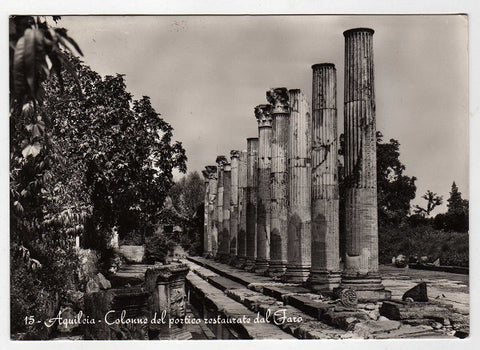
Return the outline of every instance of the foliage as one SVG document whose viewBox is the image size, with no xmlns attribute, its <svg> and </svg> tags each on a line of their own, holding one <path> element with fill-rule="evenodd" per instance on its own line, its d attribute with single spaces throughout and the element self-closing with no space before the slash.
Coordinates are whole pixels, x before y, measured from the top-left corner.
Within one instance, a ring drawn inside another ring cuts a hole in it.
<svg viewBox="0 0 480 350">
<path fill-rule="evenodd" d="M 62 67 L 69 66 L 62 61 L 65 54 L 62 50 L 70 50 L 70 44 L 81 54 L 80 47 L 68 36 L 64 28 L 52 28 L 45 21 L 28 16 L 12 16 L 9 21 L 10 57 L 10 251 L 11 277 L 11 333 L 27 331 L 27 338 L 44 339 L 49 335 L 36 324 L 27 327 L 24 320 L 25 316 L 34 316 L 36 320 L 43 320 L 52 316 L 58 307 L 59 296 L 69 289 L 75 289 L 78 281 L 75 272 L 79 264 L 73 247 L 74 241 L 66 232 L 79 226 L 72 223 L 82 221 L 82 216 L 77 216 L 64 206 L 61 198 L 47 196 L 47 189 L 55 184 L 56 177 L 52 171 L 55 163 L 61 161 L 56 153 L 49 121 L 40 111 L 45 95 L 44 84 L 52 71 L 58 74 Z"/>
<path fill-rule="evenodd" d="M 405 166 L 400 160 L 400 151 L 399 153 L 400 143 L 396 140 L 391 138 L 389 142 L 382 143 L 383 135 L 377 130 L 377 185 L 379 222 L 397 224 L 410 213 L 410 203 L 415 197 L 416 193 L 415 176 L 410 177 L 404 174 Z"/>
<path fill-rule="evenodd" d="M 110 252 L 105 246 L 113 229 L 117 225 L 120 235 L 133 230 L 143 237 L 153 231 L 155 216 L 173 182 L 172 171 L 175 167 L 184 173 L 186 157 L 181 143 L 172 141 L 172 128 L 154 110 L 147 96 L 135 101 L 125 89 L 125 83 L 122 75 L 101 77 L 64 50 L 70 45 L 81 51 L 63 28 L 50 28 L 45 22 L 29 17 L 13 17 L 10 22 L 11 60 L 10 172 L 11 294 L 12 333 L 26 331 L 34 338 L 45 338 L 49 334 L 37 334 L 35 327 L 27 328 L 24 323 L 24 316 L 33 315 L 40 321 L 53 316 L 59 305 L 51 300 L 61 300 L 67 291 L 80 289 L 78 258 L 74 245 L 75 235 L 84 236 L 85 246 L 101 250 L 106 262 Z M 44 68 L 50 64 L 55 76 Z"/>
<path fill-rule="evenodd" d="M 408 257 L 420 256 L 428 256 L 430 263 L 439 258 L 442 265 L 459 266 L 468 266 L 469 262 L 469 247 L 468 234 L 456 232 L 446 232 L 435 229 L 428 225 L 416 225 L 412 226 L 408 225 L 395 226 L 391 225 L 379 225 L 379 257 L 380 263 L 390 263 L 392 257 L 402 254 Z"/>
<path fill-rule="evenodd" d="M 204 206 L 205 186 L 204 182 L 197 171 L 181 178 L 171 189 L 170 194 L 173 204 L 181 216 L 185 218 L 183 225 L 183 233 L 179 242 L 185 250 L 192 254 L 201 254 L 203 249 L 202 245 L 203 243 Z"/>
<path fill-rule="evenodd" d="M 177 242 L 173 239 L 167 235 L 163 235 L 157 236 L 151 238 L 146 242 L 145 249 L 145 262 L 148 264 L 153 264 L 157 262 L 165 263 L 168 255 L 173 249 L 176 246 Z"/>
<path fill-rule="evenodd" d="M 443 214 L 439 214 L 434 218 L 433 226 L 437 229 L 448 231 L 468 232 L 469 228 L 469 201 L 462 199 L 461 195 L 454 181 L 451 188 L 450 196 L 447 205 L 448 209 L 447 212 Z"/>
<path fill-rule="evenodd" d="M 70 194 L 73 186 L 78 193 L 86 194 L 83 199 L 88 206 L 88 215 L 85 224 L 83 241 L 86 247 L 104 250 L 112 231 L 116 226 L 120 237 L 133 233 L 141 237 L 153 234 L 155 226 L 155 216 L 173 183 L 172 172 L 174 168 L 185 171 L 185 152 L 180 142 L 172 142 L 173 130 L 152 107 L 149 98 L 145 96 L 139 100 L 134 100 L 131 94 L 127 92 L 124 79 L 122 75 L 101 77 L 76 59 L 71 57 L 72 64 L 78 73 L 80 83 L 84 91 L 84 99 L 75 98 L 73 81 L 66 79 L 65 94 L 59 95 L 58 81 L 54 81 L 48 88 L 44 111 L 52 118 L 55 128 L 55 141 L 60 145 L 67 161 L 67 169 L 77 168 L 78 172 L 74 175 L 75 183 L 64 184 Z"/>
<path fill-rule="evenodd" d="M 443 203 L 443 197 L 429 190 L 427 190 L 427 192 L 421 197 L 427 201 L 427 206 L 426 208 L 420 207 L 422 206 L 416 205 L 414 207 L 414 213 L 423 216 L 429 216 L 433 209 Z"/>
</svg>

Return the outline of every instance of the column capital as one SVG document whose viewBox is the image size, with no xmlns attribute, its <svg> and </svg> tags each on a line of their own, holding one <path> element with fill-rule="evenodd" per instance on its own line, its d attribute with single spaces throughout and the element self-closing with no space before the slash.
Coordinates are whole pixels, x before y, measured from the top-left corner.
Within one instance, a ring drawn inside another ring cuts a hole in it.
<svg viewBox="0 0 480 350">
<path fill-rule="evenodd" d="M 289 108 L 289 97 L 287 88 L 284 87 L 280 88 L 272 88 L 266 92 L 266 96 L 267 100 L 273 107 L 272 113 L 289 113 L 290 109 Z"/>
<path fill-rule="evenodd" d="M 372 35 L 374 34 L 374 30 L 370 28 L 353 28 L 343 32 L 344 37 L 347 37 L 353 35 L 357 33 L 367 33 Z"/>
<path fill-rule="evenodd" d="M 255 107 L 255 116 L 257 120 L 259 128 L 260 127 L 271 127 L 272 125 L 272 117 L 271 113 L 272 109 L 272 106 L 268 104 L 263 104 Z"/>
<path fill-rule="evenodd" d="M 206 170 L 202 170 L 202 174 L 204 178 L 204 180 L 207 184 L 208 183 L 209 177 L 208 171 Z"/>
<path fill-rule="evenodd" d="M 217 177 L 217 166 L 211 165 L 205 167 L 206 169 L 207 175 L 209 180 L 218 178 Z"/>
<path fill-rule="evenodd" d="M 239 158 L 240 156 L 241 151 L 237 150 L 231 150 L 230 155 L 232 160 L 234 158 Z"/>
<path fill-rule="evenodd" d="M 227 159 L 224 155 L 220 155 L 216 157 L 216 162 L 218 166 L 218 167 L 220 170 L 223 169 L 224 165 L 229 162 L 227 160 Z"/>
</svg>

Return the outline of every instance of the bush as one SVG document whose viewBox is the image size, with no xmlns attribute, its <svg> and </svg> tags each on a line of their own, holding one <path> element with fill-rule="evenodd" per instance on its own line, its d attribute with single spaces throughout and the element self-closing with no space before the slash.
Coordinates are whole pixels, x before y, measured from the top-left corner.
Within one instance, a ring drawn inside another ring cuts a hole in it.
<svg viewBox="0 0 480 350">
<path fill-rule="evenodd" d="M 381 225 L 379 228 L 379 257 L 380 263 L 390 263 L 393 256 L 402 254 L 408 257 L 415 257 L 428 256 L 430 263 L 440 257 L 441 265 L 460 266 L 468 266 L 469 262 L 469 238 L 468 233 L 452 232 L 447 232 L 435 229 L 428 225 L 423 225 L 415 226 L 405 225 L 398 227 Z"/>
<path fill-rule="evenodd" d="M 148 264 L 153 264 L 156 262 L 160 262 L 165 263 L 169 252 L 173 251 L 173 248 L 177 245 L 174 241 L 165 235 L 161 235 L 159 236 L 155 236 L 148 239 L 145 246 L 145 262 Z"/>
</svg>

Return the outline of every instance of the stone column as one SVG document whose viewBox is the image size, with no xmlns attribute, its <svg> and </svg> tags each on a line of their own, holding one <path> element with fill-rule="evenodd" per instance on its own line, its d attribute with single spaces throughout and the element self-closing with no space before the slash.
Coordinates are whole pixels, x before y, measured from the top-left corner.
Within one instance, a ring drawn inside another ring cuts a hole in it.
<svg viewBox="0 0 480 350">
<path fill-rule="evenodd" d="M 220 257 L 224 253 L 225 245 L 223 237 L 223 197 L 224 187 L 223 183 L 224 175 L 223 168 L 227 161 L 225 156 L 218 156 L 216 160 L 218 173 L 217 196 L 216 200 L 217 214 L 217 227 L 218 237 L 217 252 L 216 257 Z"/>
<path fill-rule="evenodd" d="M 338 146 L 336 92 L 336 70 L 334 64 L 325 63 L 313 65 L 312 108 L 312 151 L 311 155 L 312 161 L 312 262 L 311 273 L 309 281 L 312 288 L 319 291 L 331 291 L 340 284 L 339 227 L 338 158 Z"/>
<path fill-rule="evenodd" d="M 383 287 L 378 271 L 378 233 L 377 210 L 376 157 L 376 135 L 373 52 L 373 30 L 365 28 L 355 28 L 344 32 L 345 42 L 345 96 L 344 100 L 345 136 L 345 228 L 346 232 L 345 263 L 341 287 L 355 289 L 359 300 L 368 300 L 383 299 L 388 296 Z"/>
<path fill-rule="evenodd" d="M 217 221 L 218 217 L 216 209 L 217 189 L 217 167 L 211 165 L 206 167 L 206 171 L 207 169 L 209 179 L 208 202 L 208 230 L 209 238 L 208 245 L 209 256 L 215 256 L 217 252 L 218 237 L 217 226 Z"/>
<path fill-rule="evenodd" d="M 209 214 L 208 210 L 209 192 L 209 175 L 207 170 L 206 169 L 202 171 L 204 178 L 205 189 L 204 202 L 204 214 L 203 237 L 203 255 L 204 257 L 208 257 L 211 252 L 208 251 L 210 237 L 209 236 Z"/>
<path fill-rule="evenodd" d="M 267 273 L 270 257 L 270 183 L 271 161 L 272 116 L 271 115 L 272 105 L 260 105 L 255 108 L 255 115 L 257 119 L 259 131 L 258 164 L 258 180 L 257 203 L 257 253 L 255 265 L 255 271 L 261 274 Z"/>
<path fill-rule="evenodd" d="M 267 101 L 273 106 L 272 113 L 271 168 L 270 184 L 271 198 L 270 237 L 270 252 L 269 275 L 273 276 L 284 275 L 287 264 L 288 215 L 288 173 L 287 164 L 288 160 L 289 120 L 290 111 L 288 93 L 287 88 L 277 88 L 267 91 L 266 95 Z"/>
<path fill-rule="evenodd" d="M 246 193 L 247 197 L 246 202 L 246 256 L 245 269 L 250 270 L 254 268 L 257 254 L 257 202 L 258 180 L 258 138 L 247 138 L 247 189 Z"/>
<path fill-rule="evenodd" d="M 240 151 L 236 150 L 232 150 L 230 154 L 231 154 L 231 187 L 230 210 L 230 256 L 232 259 L 232 263 L 236 264 L 237 255 L 238 229 L 238 203 L 239 187 L 238 183 L 239 179 L 239 165 Z"/>
<path fill-rule="evenodd" d="M 223 225 L 223 237 L 224 249 L 221 251 L 223 252 L 221 258 L 223 262 L 229 262 L 230 258 L 230 219 L 231 197 L 231 163 L 225 163 L 223 169 Z"/>
<path fill-rule="evenodd" d="M 237 240 L 238 244 L 237 247 L 238 267 L 244 267 L 246 260 L 246 222 L 247 214 L 246 210 L 247 188 L 247 151 L 241 151 L 239 159 L 238 182 L 238 236 Z"/>
<path fill-rule="evenodd" d="M 296 89 L 289 91 L 291 108 L 290 119 L 288 151 L 289 159 L 288 165 L 289 177 L 288 239 L 288 261 L 286 275 L 286 280 L 293 282 L 303 282 L 307 280 L 311 264 L 311 161 L 310 157 L 311 141 L 311 121 L 310 108 L 307 100 L 304 94 L 300 90 Z"/>
</svg>

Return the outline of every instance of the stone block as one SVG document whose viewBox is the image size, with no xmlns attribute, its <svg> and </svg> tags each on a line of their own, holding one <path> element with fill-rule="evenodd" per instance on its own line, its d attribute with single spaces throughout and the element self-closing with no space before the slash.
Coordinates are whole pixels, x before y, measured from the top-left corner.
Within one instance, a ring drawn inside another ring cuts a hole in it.
<svg viewBox="0 0 480 350">
<path fill-rule="evenodd" d="M 405 292 L 403 296 L 402 295 L 402 300 L 407 300 L 407 298 L 411 298 L 413 301 L 418 302 L 428 302 L 427 287 L 426 283 L 424 282 L 423 282 L 419 284 Z"/>
<path fill-rule="evenodd" d="M 353 332 L 360 336 L 364 338 L 371 338 L 374 334 L 390 332 L 390 331 L 398 329 L 401 327 L 401 323 L 398 321 L 394 321 L 390 320 L 386 321 L 375 321 L 371 320 L 369 321 L 356 323 L 353 328 Z"/>
</svg>

